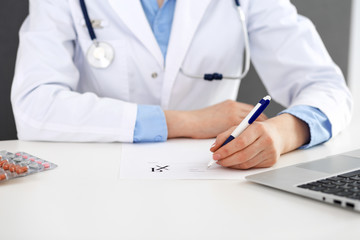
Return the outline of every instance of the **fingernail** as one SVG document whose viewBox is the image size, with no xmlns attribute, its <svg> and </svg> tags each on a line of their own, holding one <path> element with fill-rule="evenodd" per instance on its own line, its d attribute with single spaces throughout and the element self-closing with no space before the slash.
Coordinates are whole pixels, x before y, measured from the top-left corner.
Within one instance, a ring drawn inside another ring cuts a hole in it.
<svg viewBox="0 0 360 240">
<path fill-rule="evenodd" d="M 216 160 L 214 161 L 220 160 L 221 157 L 220 154 L 213 154 L 213 160 Z"/>
<path fill-rule="evenodd" d="M 216 145 L 216 141 L 211 145 L 211 149 L 212 148 Z"/>
</svg>

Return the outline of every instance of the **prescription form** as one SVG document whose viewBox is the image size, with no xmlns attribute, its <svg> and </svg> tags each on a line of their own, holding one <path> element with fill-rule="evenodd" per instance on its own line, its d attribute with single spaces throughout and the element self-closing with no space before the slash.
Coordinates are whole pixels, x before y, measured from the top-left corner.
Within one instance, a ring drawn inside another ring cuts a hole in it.
<svg viewBox="0 0 360 240">
<path fill-rule="evenodd" d="M 119 178 L 124 179 L 244 179 L 244 177 L 267 169 L 238 170 L 226 168 L 216 164 L 207 169 L 207 165 L 213 154 L 209 150 L 215 139 L 171 139 L 167 141 L 159 143 L 130 143 L 122 144 L 122 154 L 119 174 Z"/>
</svg>

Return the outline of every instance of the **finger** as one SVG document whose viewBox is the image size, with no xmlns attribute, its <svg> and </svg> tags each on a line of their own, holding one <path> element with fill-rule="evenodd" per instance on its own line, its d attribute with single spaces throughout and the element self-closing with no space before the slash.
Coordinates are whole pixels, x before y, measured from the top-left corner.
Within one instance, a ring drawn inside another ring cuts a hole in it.
<svg viewBox="0 0 360 240">
<path fill-rule="evenodd" d="M 235 153 L 244 149 L 251 144 L 257 140 L 261 135 L 261 129 L 256 125 L 260 125 L 255 123 L 251 125 L 240 135 L 227 144 L 221 147 L 214 152 L 213 157 L 214 160 L 221 160 L 226 158 Z"/>
<path fill-rule="evenodd" d="M 218 164 L 225 167 L 229 167 L 241 164 L 249 161 L 255 158 L 260 152 L 264 150 L 263 147 L 258 139 L 244 149 L 233 154 L 228 157 L 225 158 L 218 161 Z"/>
<path fill-rule="evenodd" d="M 257 117 L 256 121 L 264 121 L 268 119 L 268 118 L 265 114 L 261 113 L 263 114 L 260 114 L 258 118 Z"/>
<path fill-rule="evenodd" d="M 239 111 L 240 119 L 244 119 L 245 117 L 246 116 L 252 111 L 255 106 L 250 104 L 242 103 L 242 105 L 240 105 Z M 257 121 L 264 121 L 268 119 L 268 117 L 263 113 L 261 113 L 256 120 Z"/>
<path fill-rule="evenodd" d="M 267 159 L 254 166 L 254 168 L 265 168 L 273 166 L 277 161 L 278 158 L 269 158 L 271 159 Z"/>
<path fill-rule="evenodd" d="M 255 106 L 251 104 L 240 102 L 238 102 L 238 112 L 241 112 L 246 113 L 251 111 Z"/>
<path fill-rule="evenodd" d="M 275 150 L 267 149 L 261 152 L 253 158 L 246 162 L 236 165 L 230 167 L 230 168 L 239 169 L 244 169 L 242 170 L 253 168 L 264 168 L 273 166 L 277 161 L 279 159 L 280 155 L 277 154 Z"/>
<path fill-rule="evenodd" d="M 233 131 L 236 128 L 234 127 L 231 128 L 226 131 L 222 133 L 217 136 L 215 141 L 211 147 L 210 150 L 212 152 L 214 152 L 222 146 L 222 145 L 230 135 Z"/>
<path fill-rule="evenodd" d="M 265 156 L 261 153 L 248 161 L 237 165 L 236 165 L 229 167 L 233 169 L 238 169 L 245 170 L 253 168 L 266 160 L 264 158 Z"/>
</svg>

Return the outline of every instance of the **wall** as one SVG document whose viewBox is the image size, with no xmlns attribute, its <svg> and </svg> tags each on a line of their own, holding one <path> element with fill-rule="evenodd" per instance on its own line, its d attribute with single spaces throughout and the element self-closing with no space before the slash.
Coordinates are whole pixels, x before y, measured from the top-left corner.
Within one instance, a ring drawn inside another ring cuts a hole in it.
<svg viewBox="0 0 360 240">
<path fill-rule="evenodd" d="M 0 140 L 16 139 L 16 131 L 10 101 L 10 92 L 12 80 L 14 72 L 14 68 L 16 57 L 16 53 L 18 45 L 18 31 L 22 23 L 28 12 L 28 0 L 1 0 L 0 15 L 0 66 L 0 80 L 1 84 L 0 89 Z"/>
<path fill-rule="evenodd" d="M 350 26 L 351 8 L 352 0 L 292 0 L 291 1 L 297 8 L 299 13 L 311 19 L 315 25 L 324 43 L 333 59 L 339 66 L 342 70 L 345 76 L 347 76 L 348 64 L 349 40 Z M 254 104 L 256 104 L 259 99 L 267 94 L 267 92 L 260 80 L 253 67 L 252 68 L 247 77 L 242 82 L 238 97 L 238 100 Z M 269 116 L 273 116 L 284 108 L 273 101 L 265 112 Z"/>
<path fill-rule="evenodd" d="M 348 76 L 350 89 L 352 92 L 355 101 L 354 108 L 354 116 L 356 119 L 360 119 L 360 0 L 354 0 L 353 3 L 352 13 L 352 17 L 350 45 L 350 54 L 349 58 L 350 60 Z"/>
</svg>

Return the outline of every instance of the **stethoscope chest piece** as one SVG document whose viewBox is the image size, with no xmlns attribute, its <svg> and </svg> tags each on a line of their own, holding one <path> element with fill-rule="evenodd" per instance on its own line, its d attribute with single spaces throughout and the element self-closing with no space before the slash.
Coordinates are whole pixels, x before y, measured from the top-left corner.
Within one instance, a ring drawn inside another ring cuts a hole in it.
<svg viewBox="0 0 360 240">
<path fill-rule="evenodd" d="M 87 59 L 89 63 L 92 67 L 105 69 L 103 68 L 108 68 L 113 61 L 114 57 L 114 49 L 108 44 L 104 42 L 96 42 L 92 44 L 88 50 L 87 55 Z"/>
</svg>

